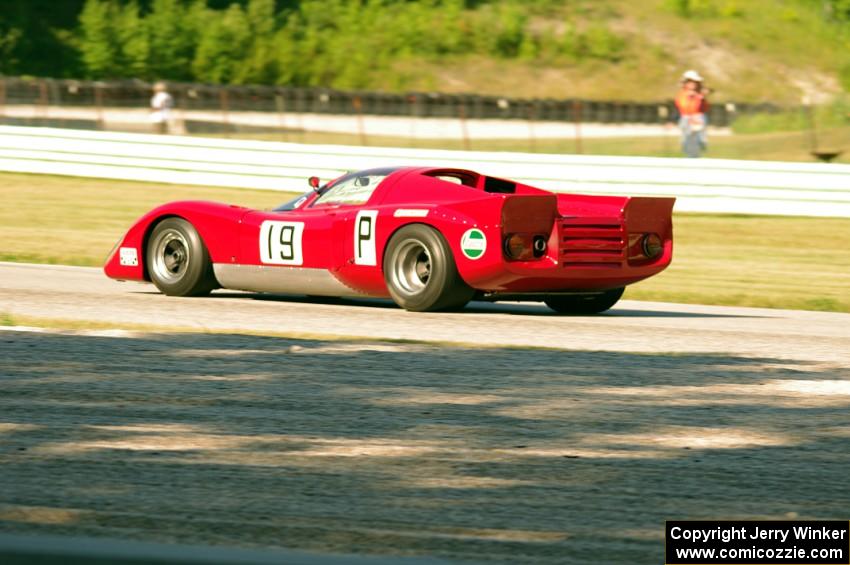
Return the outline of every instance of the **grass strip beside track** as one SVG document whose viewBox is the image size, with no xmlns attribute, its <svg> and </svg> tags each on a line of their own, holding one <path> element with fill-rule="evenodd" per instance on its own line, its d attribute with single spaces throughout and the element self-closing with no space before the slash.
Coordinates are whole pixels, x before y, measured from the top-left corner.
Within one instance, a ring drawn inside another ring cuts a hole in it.
<svg viewBox="0 0 850 565">
<path fill-rule="evenodd" d="M 328 333 L 231 329 L 201 328 L 194 326 L 181 326 L 168 323 L 156 324 L 102 322 L 86 320 L 14 315 L 0 311 L 0 331 L 32 331 L 59 334 L 74 334 L 86 336 L 113 336 L 128 337 L 177 334 L 234 335 L 249 337 L 272 337 L 293 340 L 311 340 L 337 343 L 415 345 L 426 347 L 465 348 L 482 350 L 487 349 L 506 351 L 516 350 L 521 351 L 584 351 L 565 346 L 529 345 L 501 345 L 459 340 L 440 340 L 375 337 L 349 334 L 343 335 Z M 691 355 L 685 352 L 669 351 L 667 352 L 628 352 L 634 356 L 662 356 L 672 358 Z"/>
<path fill-rule="evenodd" d="M 174 200 L 211 200 L 243 205 L 256 208 L 271 208 L 291 198 L 292 194 L 268 191 L 177 185 L 163 185 L 139 182 L 58 176 L 0 173 L 0 199 L 3 203 L 0 213 L 0 260 L 9 261 L 88 266 L 101 266 L 112 246 L 141 215 L 158 205 Z"/>
<path fill-rule="evenodd" d="M 850 312 L 850 245 L 850 219 L 766 217 L 756 216 L 677 214 L 675 218 L 675 252 L 673 265 L 662 274 L 628 288 L 625 297 L 629 299 L 724 305 Z M 100 266 L 112 245 L 139 216 L 160 203 L 183 199 L 207 199 L 267 209 L 287 199 L 290 195 L 276 192 L 130 182 L 81 178 L 1 173 L 0 178 L 0 197 L 5 205 L 0 210 L 0 260 L 9 261 Z"/>
</svg>

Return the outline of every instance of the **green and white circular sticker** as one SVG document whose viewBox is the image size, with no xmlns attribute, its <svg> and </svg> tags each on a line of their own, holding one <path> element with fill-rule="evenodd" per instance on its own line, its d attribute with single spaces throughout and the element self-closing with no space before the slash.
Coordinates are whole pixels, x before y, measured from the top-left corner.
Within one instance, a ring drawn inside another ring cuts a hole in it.
<svg viewBox="0 0 850 565">
<path fill-rule="evenodd" d="M 468 258 L 474 260 L 480 258 L 484 253 L 486 249 L 487 243 L 485 234 L 479 229 L 475 228 L 471 228 L 464 233 L 461 240 L 461 248 L 464 255 Z"/>
</svg>

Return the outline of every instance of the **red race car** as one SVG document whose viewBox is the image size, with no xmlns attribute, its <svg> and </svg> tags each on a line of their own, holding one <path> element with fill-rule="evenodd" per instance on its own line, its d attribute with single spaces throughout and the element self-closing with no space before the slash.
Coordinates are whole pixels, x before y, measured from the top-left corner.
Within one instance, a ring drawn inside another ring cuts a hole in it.
<svg viewBox="0 0 850 565">
<path fill-rule="evenodd" d="M 197 201 L 175 202 L 156 208 L 137 221 L 109 254 L 104 271 L 114 279 L 151 281 L 166 295 L 199 296 L 219 287 L 251 291 L 343 297 L 390 297 L 400 306 L 411 311 L 432 311 L 461 308 L 470 300 L 542 301 L 557 312 L 587 314 L 607 310 L 619 300 L 626 286 L 662 271 L 672 259 L 672 198 L 593 196 L 555 193 L 457 168 L 389 167 L 350 173 L 320 187 L 317 177 L 310 178 L 311 191 L 275 209 L 266 212 L 233 205 Z"/>
</svg>

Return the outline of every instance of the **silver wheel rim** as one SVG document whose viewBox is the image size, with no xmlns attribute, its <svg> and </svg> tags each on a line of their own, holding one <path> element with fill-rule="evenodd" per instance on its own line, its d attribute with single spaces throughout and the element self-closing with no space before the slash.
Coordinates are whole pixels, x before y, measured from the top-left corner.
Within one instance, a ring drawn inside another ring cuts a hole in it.
<svg viewBox="0 0 850 565">
<path fill-rule="evenodd" d="M 413 295 L 418 294 L 426 288 L 430 280 L 431 274 L 431 255 L 428 249 L 418 240 L 409 239 L 404 241 L 396 248 L 391 273 L 393 283 L 398 290 L 407 295 Z"/>
<path fill-rule="evenodd" d="M 169 229 L 158 238 L 155 245 L 152 268 L 159 280 L 169 283 L 176 283 L 183 277 L 188 267 L 190 259 L 189 254 L 189 245 L 184 235 L 177 230 Z"/>
</svg>

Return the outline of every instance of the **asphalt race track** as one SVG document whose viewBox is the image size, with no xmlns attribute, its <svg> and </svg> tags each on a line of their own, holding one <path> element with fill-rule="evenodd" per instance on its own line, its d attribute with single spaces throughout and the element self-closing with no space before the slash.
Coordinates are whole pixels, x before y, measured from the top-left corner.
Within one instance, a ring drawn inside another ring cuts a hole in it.
<svg viewBox="0 0 850 565">
<path fill-rule="evenodd" d="M 333 301 L 246 293 L 218 291 L 208 298 L 178 298 L 161 296 L 153 285 L 109 280 L 96 268 L 0 263 L 0 312 L 12 315 L 87 321 L 204 330 L 278 333 L 290 336 L 351 337 L 457 343 L 493 346 L 528 346 L 597 351 L 688 353 L 716 353 L 726 355 L 759 355 L 777 358 L 850 364 L 850 314 L 701 306 L 630 301 L 624 300 L 608 313 L 593 317 L 561 317 L 539 304 L 474 303 L 463 312 L 427 314 L 403 312 L 387 300 Z"/>
<path fill-rule="evenodd" d="M 850 489 L 850 315 L 843 314 L 624 302 L 609 313 L 594 317 L 560 317 L 537 305 L 473 304 L 461 313 L 409 314 L 383 301 L 312 302 L 303 298 L 220 292 L 199 300 L 163 297 L 150 285 L 111 282 L 96 269 L 0 263 L 0 313 L 11 321 L 41 319 L 97 322 L 139 330 L 41 330 L 6 326 L 0 333 L 0 532 L 91 536 L 244 547 L 280 547 L 317 552 L 431 556 L 451 560 L 515 563 L 661 563 L 664 519 L 781 519 L 789 517 L 847 519 Z"/>
</svg>

